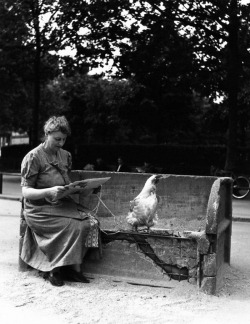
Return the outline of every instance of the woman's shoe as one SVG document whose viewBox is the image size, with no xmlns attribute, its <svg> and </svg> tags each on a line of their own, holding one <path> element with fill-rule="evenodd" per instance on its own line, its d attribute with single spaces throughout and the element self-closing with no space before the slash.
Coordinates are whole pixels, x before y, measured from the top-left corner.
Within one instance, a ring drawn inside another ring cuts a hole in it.
<svg viewBox="0 0 250 324">
<path fill-rule="evenodd" d="M 44 279 L 46 279 L 44 280 L 48 279 L 50 272 L 39 271 L 38 273 L 39 275 L 40 276 Z"/>
<path fill-rule="evenodd" d="M 67 269 L 67 270 L 64 274 L 63 276 L 65 280 L 73 281 L 76 282 L 89 283 L 90 281 L 82 274 L 72 269 Z"/>
<path fill-rule="evenodd" d="M 50 273 L 48 277 L 49 282 L 54 286 L 63 286 L 64 284 L 64 282 L 61 277 L 60 273 L 56 272 L 54 273 Z"/>
</svg>

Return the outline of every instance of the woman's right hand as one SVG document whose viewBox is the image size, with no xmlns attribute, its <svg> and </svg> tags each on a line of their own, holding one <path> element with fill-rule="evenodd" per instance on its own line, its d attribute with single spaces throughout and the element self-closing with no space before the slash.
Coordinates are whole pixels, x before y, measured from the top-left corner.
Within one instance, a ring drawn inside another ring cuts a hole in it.
<svg viewBox="0 0 250 324">
<path fill-rule="evenodd" d="M 55 202 L 65 196 L 65 191 L 67 191 L 67 189 L 63 186 L 53 186 L 55 187 L 48 188 L 47 191 L 46 198 L 53 202 Z"/>
</svg>

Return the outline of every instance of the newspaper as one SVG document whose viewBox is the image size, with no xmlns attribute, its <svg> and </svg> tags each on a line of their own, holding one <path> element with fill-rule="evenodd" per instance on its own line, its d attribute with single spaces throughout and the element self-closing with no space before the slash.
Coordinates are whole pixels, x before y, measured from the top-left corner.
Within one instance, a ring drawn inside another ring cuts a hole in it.
<svg viewBox="0 0 250 324">
<path fill-rule="evenodd" d="M 109 177 L 105 177 L 101 178 L 95 178 L 87 179 L 76 181 L 64 186 L 67 190 L 68 188 L 67 192 L 68 194 L 79 193 L 83 192 L 83 191 L 97 188 L 106 182 L 111 178 Z"/>
</svg>

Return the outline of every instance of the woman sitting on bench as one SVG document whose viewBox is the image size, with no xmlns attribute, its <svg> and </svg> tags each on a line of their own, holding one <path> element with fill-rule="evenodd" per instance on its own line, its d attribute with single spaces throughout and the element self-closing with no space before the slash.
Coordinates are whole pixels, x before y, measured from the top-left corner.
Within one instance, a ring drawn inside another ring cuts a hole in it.
<svg viewBox="0 0 250 324">
<path fill-rule="evenodd" d="M 41 144 L 29 152 L 23 159 L 21 169 L 21 180 L 22 192 L 24 199 L 24 216 L 28 226 L 25 233 L 21 254 L 22 260 L 32 267 L 46 273 L 48 279 L 53 286 L 63 286 L 64 280 L 68 280 L 86 283 L 90 281 L 81 273 L 81 266 L 88 247 L 98 247 L 98 239 L 99 229 L 97 220 L 92 216 L 86 208 L 75 203 L 71 197 L 67 195 L 67 190 L 64 186 L 70 183 L 69 175 L 68 174 L 71 168 L 71 154 L 62 148 L 68 135 L 70 135 L 70 128 L 68 122 L 64 116 L 59 117 L 52 117 L 44 124 L 45 141 Z M 94 193 L 92 188 L 87 194 Z"/>
</svg>

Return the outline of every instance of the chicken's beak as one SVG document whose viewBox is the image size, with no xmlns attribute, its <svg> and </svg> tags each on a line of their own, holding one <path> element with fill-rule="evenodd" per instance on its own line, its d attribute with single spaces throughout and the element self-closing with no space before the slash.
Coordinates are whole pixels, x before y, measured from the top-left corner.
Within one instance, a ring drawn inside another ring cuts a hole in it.
<svg viewBox="0 0 250 324">
<path fill-rule="evenodd" d="M 157 184 L 162 177 L 163 179 L 163 176 L 159 174 L 160 175 L 156 175 L 155 178 L 155 183 Z"/>
</svg>

